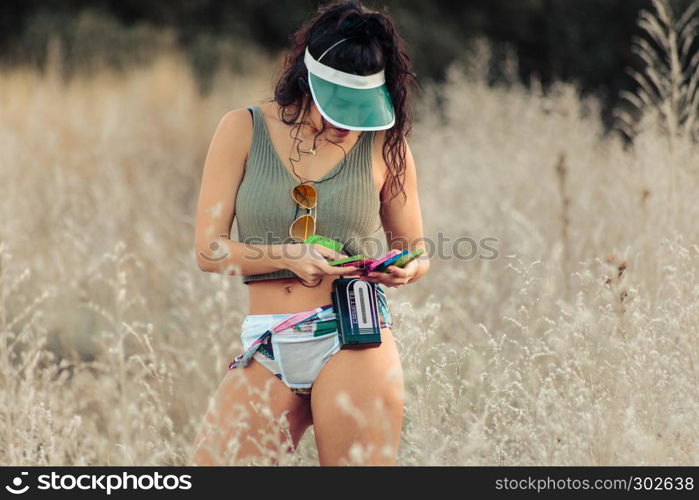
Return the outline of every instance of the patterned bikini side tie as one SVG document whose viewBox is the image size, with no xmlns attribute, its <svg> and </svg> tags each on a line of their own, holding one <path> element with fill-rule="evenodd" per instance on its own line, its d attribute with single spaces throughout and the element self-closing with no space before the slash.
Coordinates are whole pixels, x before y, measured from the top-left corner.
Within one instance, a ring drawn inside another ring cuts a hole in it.
<svg viewBox="0 0 699 500">
<path fill-rule="evenodd" d="M 302 311 L 280 321 L 265 332 L 249 346 L 249 348 L 235 358 L 229 365 L 228 370 L 232 369 L 238 366 L 247 366 L 255 353 L 263 344 L 267 344 L 272 334 L 295 326 L 303 322 L 311 320 L 320 313 L 332 307 L 330 303 L 329 305 L 321 306 L 317 308 L 306 311 Z"/>
</svg>

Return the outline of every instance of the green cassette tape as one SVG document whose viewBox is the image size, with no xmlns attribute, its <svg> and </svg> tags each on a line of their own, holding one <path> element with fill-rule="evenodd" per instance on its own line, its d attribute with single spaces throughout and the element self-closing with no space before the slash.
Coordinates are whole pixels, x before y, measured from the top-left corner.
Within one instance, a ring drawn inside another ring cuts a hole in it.
<svg viewBox="0 0 699 500">
<path fill-rule="evenodd" d="M 344 245 L 340 242 L 329 238 L 314 234 L 307 236 L 303 243 L 312 244 L 319 244 L 338 252 L 342 251 Z"/>
<path fill-rule="evenodd" d="M 355 278 L 340 278 L 333 280 L 331 297 L 337 319 L 341 348 L 351 348 L 374 347 L 381 345 L 381 338 L 377 288 L 377 284 Z"/>
</svg>

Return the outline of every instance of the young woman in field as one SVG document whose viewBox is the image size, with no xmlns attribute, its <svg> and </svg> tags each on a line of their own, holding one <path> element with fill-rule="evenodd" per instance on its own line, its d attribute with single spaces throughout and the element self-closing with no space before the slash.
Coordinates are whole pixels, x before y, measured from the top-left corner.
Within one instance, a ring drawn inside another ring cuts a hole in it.
<svg viewBox="0 0 699 500">
<path fill-rule="evenodd" d="M 396 287 L 417 281 L 430 267 L 425 253 L 402 268 L 390 265 L 388 273 L 374 272 L 362 278 L 378 284 L 381 345 L 359 349 L 340 349 L 331 298 L 332 282 L 339 277 L 360 277 L 357 267 L 332 267 L 327 260 L 361 254 L 377 258 L 378 247 L 370 251 L 370 236 L 383 225 L 390 249 L 425 249 L 414 161 L 405 137 L 410 130 L 410 97 L 415 78 L 405 46 L 388 15 L 368 10 L 355 0 L 325 6 L 293 36 L 282 73 L 275 86 L 274 98 L 259 106 L 228 111 L 217 127 L 205 163 L 197 211 L 196 252 L 200 268 L 206 272 L 239 273 L 249 289 L 249 311 L 242 325 L 243 354 L 234 359 L 217 390 L 194 443 L 192 464 L 253 463 L 274 454 L 274 444 L 287 435 L 278 418 L 285 413 L 292 452 L 309 426 L 313 426 L 321 466 L 348 463 L 352 446 L 358 444 L 368 464 L 395 464 L 403 418 L 403 372 L 391 330 L 392 320 L 382 285 Z M 297 329 L 287 328 L 286 338 L 298 336 L 296 343 L 274 344 L 282 335 L 267 331 L 274 325 L 302 311 L 315 313 Z M 322 245 L 304 243 L 305 238 L 314 233 L 343 243 L 344 254 Z M 239 242 L 228 239 L 233 217 L 237 217 Z M 271 414 L 259 410 L 265 390 Z M 349 412 L 337 399 L 341 394 L 354 410 Z M 280 438 L 263 441 L 264 434 Z"/>
</svg>

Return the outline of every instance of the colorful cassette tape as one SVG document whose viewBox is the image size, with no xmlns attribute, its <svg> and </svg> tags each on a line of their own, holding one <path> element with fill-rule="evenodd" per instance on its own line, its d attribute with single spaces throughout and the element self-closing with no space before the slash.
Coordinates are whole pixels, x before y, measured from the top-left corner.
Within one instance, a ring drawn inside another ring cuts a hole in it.
<svg viewBox="0 0 699 500">
<path fill-rule="evenodd" d="M 400 253 L 402 253 L 397 249 L 393 249 L 383 257 L 379 259 L 378 259 L 373 263 L 366 267 L 368 271 L 372 271 L 382 264 L 382 263 L 386 261 L 392 257 Z"/>
</svg>

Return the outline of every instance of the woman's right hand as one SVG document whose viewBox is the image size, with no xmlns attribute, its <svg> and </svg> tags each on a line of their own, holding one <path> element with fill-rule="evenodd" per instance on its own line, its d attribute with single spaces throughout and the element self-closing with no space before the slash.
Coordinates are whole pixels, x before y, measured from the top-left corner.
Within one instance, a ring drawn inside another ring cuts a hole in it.
<svg viewBox="0 0 699 500">
<path fill-rule="evenodd" d="M 295 244 L 284 244 L 283 255 L 284 267 L 292 271 L 302 280 L 314 283 L 326 275 L 342 275 L 349 276 L 358 271 L 357 267 L 351 266 L 331 266 L 327 261 L 348 257 L 343 254 L 318 244 L 295 243 Z"/>
</svg>

